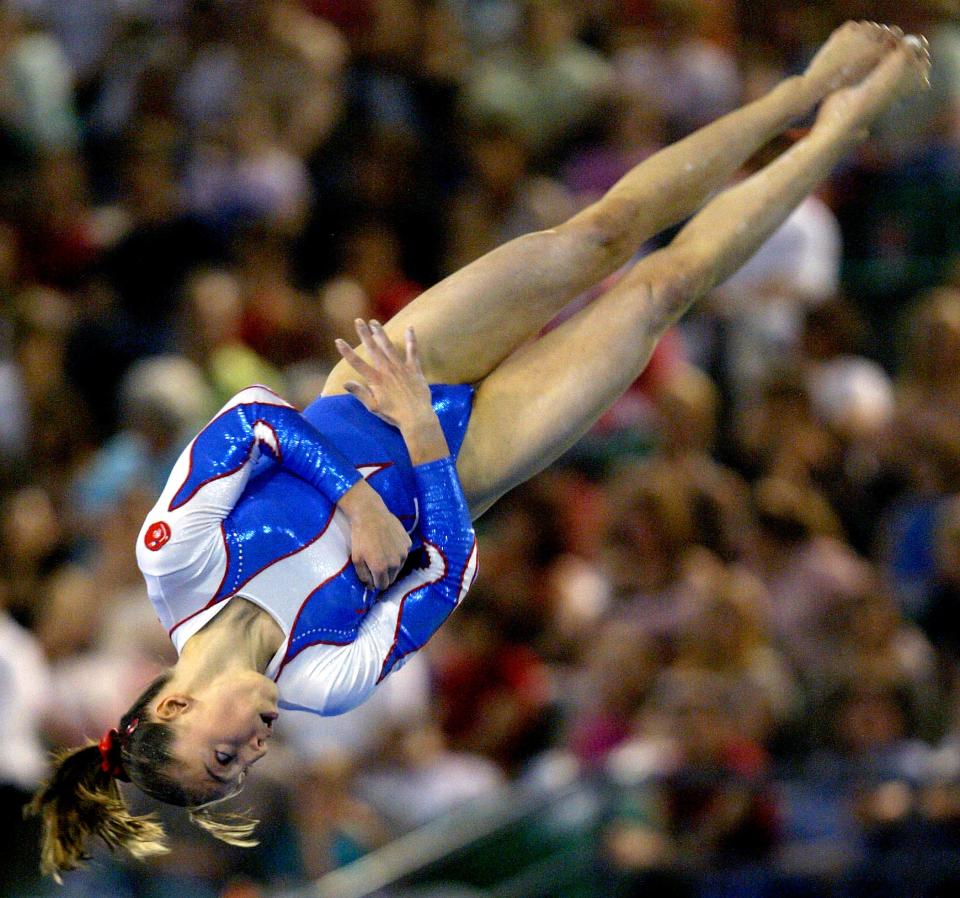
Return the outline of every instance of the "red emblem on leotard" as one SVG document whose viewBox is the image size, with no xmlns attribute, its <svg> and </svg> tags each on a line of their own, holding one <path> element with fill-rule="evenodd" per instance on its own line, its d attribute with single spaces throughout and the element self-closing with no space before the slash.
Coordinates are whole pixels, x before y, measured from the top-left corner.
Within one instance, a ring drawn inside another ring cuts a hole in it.
<svg viewBox="0 0 960 898">
<path fill-rule="evenodd" d="M 144 543 L 147 548 L 152 551 L 157 551 L 170 540 L 171 532 L 169 525 L 163 521 L 158 521 L 149 526 L 144 536 Z"/>
</svg>

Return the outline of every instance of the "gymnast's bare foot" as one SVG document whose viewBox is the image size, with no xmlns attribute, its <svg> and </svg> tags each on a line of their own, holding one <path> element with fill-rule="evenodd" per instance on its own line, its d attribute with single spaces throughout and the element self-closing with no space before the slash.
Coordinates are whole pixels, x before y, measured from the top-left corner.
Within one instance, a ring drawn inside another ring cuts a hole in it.
<svg viewBox="0 0 960 898">
<path fill-rule="evenodd" d="M 804 79 L 809 82 L 819 99 L 839 89 L 857 84 L 895 47 L 904 34 L 899 28 L 885 26 L 874 22 L 858 21 L 849 21 L 834 31 L 806 69 Z"/>
<path fill-rule="evenodd" d="M 861 83 L 836 91 L 823 102 L 817 116 L 817 124 L 836 125 L 862 137 L 880 114 L 896 100 L 929 87 L 930 55 L 926 38 L 910 35 L 898 39 L 897 44 Z"/>
</svg>

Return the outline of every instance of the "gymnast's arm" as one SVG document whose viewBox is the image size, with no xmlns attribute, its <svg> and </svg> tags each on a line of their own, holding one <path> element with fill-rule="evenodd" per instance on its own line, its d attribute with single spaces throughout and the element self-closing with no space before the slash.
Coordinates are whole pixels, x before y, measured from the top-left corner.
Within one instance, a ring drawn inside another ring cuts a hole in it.
<svg viewBox="0 0 960 898">
<path fill-rule="evenodd" d="M 357 321 L 357 330 L 371 361 L 364 361 L 342 341 L 337 341 L 341 354 L 365 380 L 344 385 L 365 407 L 399 428 L 414 467 L 423 558 L 421 563 L 379 597 L 362 622 L 356 639 L 346 646 L 316 645 L 298 655 L 284 673 L 282 705 L 329 715 L 342 713 L 366 700 L 377 684 L 407 657 L 422 647 L 442 624 L 472 584 L 477 568 L 476 538 L 456 468 L 430 398 L 430 391 L 421 369 L 415 337 L 411 329 L 407 332 L 405 358 L 394 348 L 378 323 Z"/>
<path fill-rule="evenodd" d="M 220 525 L 238 501 L 248 481 L 255 462 L 263 453 L 307 482 L 343 510 L 351 526 L 352 559 L 362 580 L 383 589 L 390 584 L 405 560 L 411 542 L 402 524 L 389 512 L 379 495 L 364 481 L 354 466 L 296 410 L 266 387 L 253 386 L 238 393 L 197 436 L 180 457 L 149 520 L 142 542 L 156 553 L 152 559 L 141 552 L 150 567 L 174 568 L 190 563 L 181 550 L 185 541 L 202 542 L 211 532 L 219 536 Z M 158 539 L 150 542 L 149 521 L 164 521 L 171 533 L 157 531 Z M 155 544 L 169 539 L 170 547 Z"/>
<path fill-rule="evenodd" d="M 414 466 L 424 561 L 382 594 L 362 622 L 356 640 L 345 646 L 319 644 L 302 651 L 283 673 L 281 707 L 331 715 L 344 713 L 366 700 L 380 681 L 426 644 L 468 591 L 477 573 L 477 542 L 453 459 L 446 453 L 441 430 L 435 449 L 419 455 L 408 438 L 412 456 L 427 459 Z"/>
</svg>

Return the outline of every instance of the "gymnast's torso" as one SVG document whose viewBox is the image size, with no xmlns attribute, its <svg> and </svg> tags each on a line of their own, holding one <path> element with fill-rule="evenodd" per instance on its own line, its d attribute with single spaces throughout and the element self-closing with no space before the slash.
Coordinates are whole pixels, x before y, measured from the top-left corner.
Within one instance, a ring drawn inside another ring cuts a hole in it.
<svg viewBox="0 0 960 898">
<path fill-rule="evenodd" d="M 398 431 L 368 412 L 350 395 L 319 398 L 301 414 L 266 388 L 254 387 L 237 394 L 181 454 L 159 499 L 143 524 L 136 554 L 154 607 L 178 650 L 237 595 L 269 612 L 286 638 L 264 673 L 278 681 L 281 707 L 340 714 L 364 700 L 379 681 L 424 644 L 465 594 L 477 572 L 476 542 L 453 462 L 465 434 L 473 399 L 470 386 L 431 386 L 432 398 L 452 456 L 414 468 Z M 335 502 L 360 477 L 365 478 L 409 531 L 413 543 L 407 565 L 395 583 L 383 592 L 363 587 L 350 562 L 349 525 Z"/>
</svg>

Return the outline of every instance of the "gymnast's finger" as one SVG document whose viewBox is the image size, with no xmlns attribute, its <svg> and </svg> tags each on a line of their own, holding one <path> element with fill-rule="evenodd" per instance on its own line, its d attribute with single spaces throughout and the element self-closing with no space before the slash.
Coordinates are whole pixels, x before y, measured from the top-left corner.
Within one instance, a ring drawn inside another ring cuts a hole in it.
<svg viewBox="0 0 960 898">
<path fill-rule="evenodd" d="M 371 587 L 376 587 L 370 571 L 365 562 L 360 559 L 354 559 L 354 567 L 359 580 L 366 586 Z"/>
<path fill-rule="evenodd" d="M 383 589 L 385 589 L 394 583 L 402 568 L 402 564 L 397 566 L 392 566 L 388 568 L 386 582 Z"/>
<path fill-rule="evenodd" d="M 378 322 L 374 320 L 367 322 L 357 318 L 355 324 L 357 332 L 369 354 L 371 362 L 375 368 L 381 369 L 393 361 L 392 354 L 393 348 Z"/>
<path fill-rule="evenodd" d="M 389 565 L 385 572 L 385 581 L 381 589 L 386 589 L 394 583 L 401 571 L 406 560 L 406 555 L 404 555 L 402 559 L 396 564 Z"/>
<path fill-rule="evenodd" d="M 361 567 L 364 575 L 360 578 L 365 584 L 382 591 L 389 584 L 388 573 L 384 567 L 376 570 L 362 562 L 359 564 L 354 563 L 360 577 Z"/>
<path fill-rule="evenodd" d="M 343 340 L 339 338 L 335 340 L 335 344 L 340 354 L 348 363 L 351 367 L 365 378 L 370 379 L 371 375 L 375 373 L 375 369 L 358 355 L 353 348 Z"/>
<path fill-rule="evenodd" d="M 373 404 L 373 397 L 370 391 L 366 386 L 355 381 L 346 381 L 343 385 L 344 390 L 356 398 L 370 411 Z"/>
<path fill-rule="evenodd" d="M 374 368 L 379 367 L 383 359 L 383 353 L 382 349 L 374 339 L 371 327 L 364 319 L 357 318 L 354 323 L 357 334 L 368 353 L 372 364 Z"/>
<path fill-rule="evenodd" d="M 405 333 L 406 365 L 418 373 L 422 373 L 422 368 L 419 353 L 419 348 L 413 327 L 407 327 Z"/>
<path fill-rule="evenodd" d="M 370 320 L 370 327 L 374 340 L 387 359 L 396 364 L 402 364 L 402 360 L 396 348 L 388 336 L 379 322 L 375 320 Z"/>
</svg>

